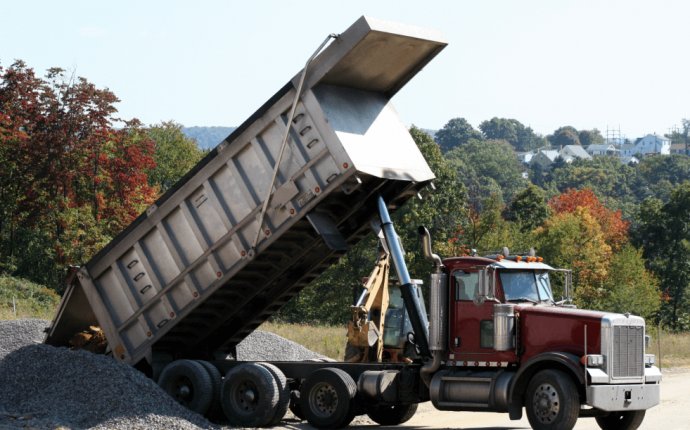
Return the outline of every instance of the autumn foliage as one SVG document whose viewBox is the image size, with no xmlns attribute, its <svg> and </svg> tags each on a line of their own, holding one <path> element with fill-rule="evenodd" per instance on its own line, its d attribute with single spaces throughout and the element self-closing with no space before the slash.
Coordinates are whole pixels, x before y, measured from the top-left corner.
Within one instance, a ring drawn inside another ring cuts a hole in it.
<svg viewBox="0 0 690 430">
<path fill-rule="evenodd" d="M 621 211 L 613 211 L 605 207 L 591 189 L 586 189 L 578 190 L 570 189 L 565 192 L 553 198 L 549 201 L 549 205 L 555 214 L 568 213 L 574 213 L 580 208 L 586 209 L 592 216 L 600 226 L 605 242 L 615 251 L 619 250 L 622 246 L 628 242 L 629 222 L 622 219 Z"/>
<path fill-rule="evenodd" d="M 45 78 L 39 78 L 24 62 L 18 61 L 6 69 L 0 68 L 0 161 L 3 167 L 0 171 L 0 268 L 51 285 L 61 278 L 60 268 L 67 264 L 79 264 L 128 224 L 148 205 L 154 201 L 158 190 L 149 185 L 145 172 L 154 167 L 152 141 L 147 137 L 138 121 L 122 121 L 115 117 L 117 97 L 107 89 L 100 89 L 83 78 L 70 77 L 61 69 L 49 69 Z"/>
</svg>

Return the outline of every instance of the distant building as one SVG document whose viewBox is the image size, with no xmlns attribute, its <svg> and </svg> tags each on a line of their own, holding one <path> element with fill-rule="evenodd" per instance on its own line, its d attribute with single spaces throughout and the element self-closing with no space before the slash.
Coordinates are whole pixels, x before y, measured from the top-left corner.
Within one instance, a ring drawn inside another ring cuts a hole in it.
<svg viewBox="0 0 690 430">
<path fill-rule="evenodd" d="M 531 158 L 530 162 L 531 166 L 536 164 L 545 169 L 549 168 L 552 163 L 559 157 L 559 153 L 557 150 L 541 149 Z"/>
<path fill-rule="evenodd" d="M 591 160 L 592 158 L 582 146 L 578 145 L 565 145 L 559 152 L 559 154 L 564 161 L 568 163 L 572 162 L 576 159 Z"/>
<path fill-rule="evenodd" d="M 684 143 L 676 143 L 671 145 L 671 149 L 670 150 L 671 154 L 679 154 L 690 155 L 690 145 L 686 146 L 686 144 Z"/>
<path fill-rule="evenodd" d="M 531 151 L 527 152 L 518 152 L 517 155 L 519 161 L 525 164 L 530 164 L 531 161 L 535 154 L 535 152 Z"/>
<path fill-rule="evenodd" d="M 637 164 L 639 163 L 639 159 L 637 157 L 633 156 L 622 156 L 619 158 L 622 164 Z"/>
<path fill-rule="evenodd" d="M 623 145 L 621 148 L 621 157 L 632 156 L 637 156 L 658 155 L 670 155 L 671 145 L 671 140 L 663 136 L 655 134 L 649 134 L 639 139 L 633 145 Z"/>
<path fill-rule="evenodd" d="M 593 144 L 588 146 L 586 150 L 589 155 L 594 156 L 610 156 L 617 155 L 619 151 L 614 145 L 610 144 Z"/>
</svg>

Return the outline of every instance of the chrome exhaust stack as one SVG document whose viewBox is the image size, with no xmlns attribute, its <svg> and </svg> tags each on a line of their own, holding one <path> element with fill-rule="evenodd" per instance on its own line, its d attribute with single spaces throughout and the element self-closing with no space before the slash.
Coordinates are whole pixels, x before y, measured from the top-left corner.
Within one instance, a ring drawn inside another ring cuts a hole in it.
<svg viewBox="0 0 690 430">
<path fill-rule="evenodd" d="M 429 346 L 433 359 L 432 361 L 425 364 L 422 368 L 420 372 L 422 379 L 427 386 L 429 386 L 433 375 L 440 367 L 443 355 L 446 350 L 448 315 L 448 308 L 447 304 L 448 296 L 448 282 L 447 275 L 443 270 L 444 266 L 440 257 L 432 252 L 431 240 L 429 231 L 424 227 L 419 227 L 418 233 L 422 243 L 422 251 L 425 258 L 434 264 L 434 269 L 431 275 L 430 284 L 430 311 Z"/>
</svg>

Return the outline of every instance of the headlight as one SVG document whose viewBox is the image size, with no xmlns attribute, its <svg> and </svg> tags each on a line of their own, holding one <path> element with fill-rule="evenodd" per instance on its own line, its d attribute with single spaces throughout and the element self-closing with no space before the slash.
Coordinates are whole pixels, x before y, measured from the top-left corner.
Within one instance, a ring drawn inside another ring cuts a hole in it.
<svg viewBox="0 0 690 430">
<path fill-rule="evenodd" d="M 645 354 L 644 357 L 644 361 L 645 367 L 650 367 L 654 365 L 655 363 L 655 355 L 653 354 Z"/>
<path fill-rule="evenodd" d="M 586 366 L 589 367 L 603 367 L 604 365 L 604 356 L 602 355 L 587 355 L 586 358 Z"/>
</svg>

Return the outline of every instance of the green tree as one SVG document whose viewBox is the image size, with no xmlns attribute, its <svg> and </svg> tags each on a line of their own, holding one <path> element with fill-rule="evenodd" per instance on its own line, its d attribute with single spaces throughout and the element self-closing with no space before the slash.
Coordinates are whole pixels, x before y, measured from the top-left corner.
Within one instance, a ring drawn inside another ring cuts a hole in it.
<svg viewBox="0 0 690 430">
<path fill-rule="evenodd" d="M 526 127 L 516 119 L 510 119 L 494 117 L 490 120 L 482 122 L 479 127 L 486 139 L 496 139 L 505 140 L 513 146 L 516 151 L 529 151 L 543 146 L 544 142 L 543 138 L 535 134 L 531 127 Z"/>
<path fill-rule="evenodd" d="M 552 146 L 559 147 L 569 145 L 580 145 L 579 135 L 578 130 L 571 126 L 563 126 L 554 131 L 553 135 L 547 137 Z"/>
<path fill-rule="evenodd" d="M 520 230 L 524 232 L 532 230 L 542 225 L 549 215 L 549 209 L 547 203 L 546 194 L 544 190 L 530 183 L 526 188 L 517 194 L 510 204 L 506 212 L 506 219 L 515 222 L 519 225 Z"/>
<path fill-rule="evenodd" d="M 644 201 L 640 208 L 637 227 L 634 233 L 635 242 L 643 248 L 643 255 L 648 262 L 649 268 L 659 279 L 664 300 L 662 305 L 660 318 L 674 330 L 685 330 L 690 329 L 689 295 L 690 277 L 690 222 L 690 183 L 685 182 L 674 189 L 668 202 L 664 204 L 659 199 L 651 198 Z"/>
<path fill-rule="evenodd" d="M 195 141 L 185 136 L 182 131 L 182 126 L 172 121 L 168 121 L 151 126 L 148 130 L 148 136 L 154 143 L 155 147 L 154 158 L 156 166 L 148 172 L 149 182 L 152 186 L 158 186 L 163 193 L 173 186 L 179 179 L 202 159 L 204 152 L 197 146 Z"/>
<path fill-rule="evenodd" d="M 523 168 L 511 146 L 507 142 L 500 140 L 483 141 L 473 140 L 448 152 L 445 156 L 457 171 L 459 180 L 464 183 L 468 191 L 469 204 L 479 207 L 485 198 L 495 192 L 499 192 L 504 202 L 509 202 L 517 192 L 527 186 L 527 180 L 522 177 Z"/>
<path fill-rule="evenodd" d="M 456 147 L 466 144 L 473 139 L 481 139 L 482 137 L 481 133 L 475 129 L 465 118 L 455 118 L 448 121 L 443 128 L 438 131 L 435 136 L 436 141 L 444 153 Z"/>
<path fill-rule="evenodd" d="M 601 302 L 601 309 L 621 313 L 629 312 L 648 319 L 655 316 L 660 307 L 660 294 L 657 280 L 650 272 L 645 269 L 645 262 L 642 256 L 642 251 L 627 243 L 621 250 L 612 256 L 607 278 L 603 281 L 606 293 Z"/>
<path fill-rule="evenodd" d="M 603 144 L 605 141 L 604 137 L 601 134 L 599 130 L 595 128 L 591 130 L 580 130 L 578 134 L 580 144 L 584 146 L 588 146 L 594 144 Z"/>
</svg>

